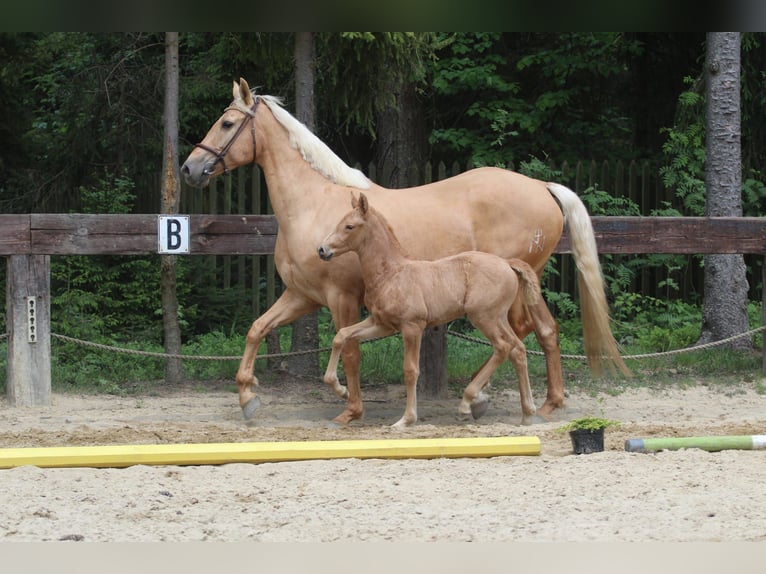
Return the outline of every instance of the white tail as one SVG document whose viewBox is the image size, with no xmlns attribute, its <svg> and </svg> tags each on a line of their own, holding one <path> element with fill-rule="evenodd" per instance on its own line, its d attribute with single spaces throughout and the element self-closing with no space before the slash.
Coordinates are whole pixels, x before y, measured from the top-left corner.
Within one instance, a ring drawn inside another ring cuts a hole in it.
<svg viewBox="0 0 766 574">
<path fill-rule="evenodd" d="M 620 355 L 616 342 L 611 332 L 609 312 L 595 238 L 590 216 L 581 200 L 571 189 L 557 183 L 548 183 L 547 188 L 559 202 L 563 213 L 577 270 L 578 285 L 581 301 L 584 347 L 589 366 L 596 376 L 600 373 L 601 360 L 608 359 L 613 372 L 617 366 L 626 376 L 631 374 Z"/>
</svg>

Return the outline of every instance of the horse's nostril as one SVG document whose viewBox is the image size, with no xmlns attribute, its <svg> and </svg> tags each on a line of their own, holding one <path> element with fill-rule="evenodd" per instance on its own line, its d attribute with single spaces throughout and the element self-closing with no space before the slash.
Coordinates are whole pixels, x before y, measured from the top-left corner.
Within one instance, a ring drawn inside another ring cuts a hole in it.
<svg viewBox="0 0 766 574">
<path fill-rule="evenodd" d="M 320 258 L 326 261 L 328 261 L 332 256 L 332 252 L 331 252 L 323 247 L 325 246 L 320 246 L 318 249 L 318 254 Z"/>
<path fill-rule="evenodd" d="M 181 170 L 182 174 L 187 175 L 191 174 L 190 173 L 190 170 L 188 166 L 184 163 L 181 168 Z"/>
</svg>

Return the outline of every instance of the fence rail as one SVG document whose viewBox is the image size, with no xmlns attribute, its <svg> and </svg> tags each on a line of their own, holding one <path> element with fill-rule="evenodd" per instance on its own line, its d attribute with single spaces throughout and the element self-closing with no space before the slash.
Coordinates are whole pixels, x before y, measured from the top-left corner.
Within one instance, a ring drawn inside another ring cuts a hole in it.
<svg viewBox="0 0 766 574">
<path fill-rule="evenodd" d="M 754 217 L 654 217 L 632 216 L 593 216 L 592 220 L 599 252 L 605 254 L 766 254 L 766 218 Z M 29 215 L 0 215 L 0 255 L 145 255 L 157 252 L 157 215 L 33 214 Z M 249 255 L 273 253 L 278 227 L 274 215 L 190 215 L 190 255 Z M 565 231 L 555 253 L 570 253 L 569 241 Z"/>
<path fill-rule="evenodd" d="M 22 215 L 0 215 L 0 256 L 8 256 L 7 290 L 8 360 L 7 392 L 10 404 L 21 406 L 50 405 L 50 255 L 132 255 L 157 253 L 158 243 L 157 215 L 32 214 Z M 766 255 L 766 218 L 616 217 L 592 217 L 600 254 L 719 254 L 730 253 Z M 273 215 L 190 215 L 190 255 L 248 255 L 273 253 L 278 227 Z M 566 233 L 556 249 L 557 254 L 570 252 Z M 766 284 L 766 264 L 762 268 L 762 282 Z M 766 345 L 764 345 L 764 369 L 766 369 Z"/>
</svg>

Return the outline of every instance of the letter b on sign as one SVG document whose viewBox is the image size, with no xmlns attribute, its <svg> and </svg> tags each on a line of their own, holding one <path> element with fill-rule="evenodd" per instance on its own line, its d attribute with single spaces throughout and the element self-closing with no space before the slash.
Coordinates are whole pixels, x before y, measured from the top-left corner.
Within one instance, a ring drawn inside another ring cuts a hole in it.
<svg viewBox="0 0 766 574">
<path fill-rule="evenodd" d="M 189 253 L 189 216 L 158 216 L 158 253 L 165 254 L 170 254 Z"/>
</svg>

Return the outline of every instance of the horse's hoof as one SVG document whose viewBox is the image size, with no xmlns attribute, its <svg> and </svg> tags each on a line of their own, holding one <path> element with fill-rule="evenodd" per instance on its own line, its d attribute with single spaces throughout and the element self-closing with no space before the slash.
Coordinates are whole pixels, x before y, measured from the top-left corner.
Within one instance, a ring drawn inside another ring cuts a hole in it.
<svg viewBox="0 0 766 574">
<path fill-rule="evenodd" d="M 481 394 L 470 404 L 471 414 L 476 421 L 483 416 L 487 412 L 489 405 L 489 398 L 485 395 Z"/>
<path fill-rule="evenodd" d="M 260 407 L 261 403 L 260 399 L 256 396 L 251 399 L 242 407 L 243 415 L 246 420 L 251 420 L 255 415 L 257 411 Z"/>
</svg>

